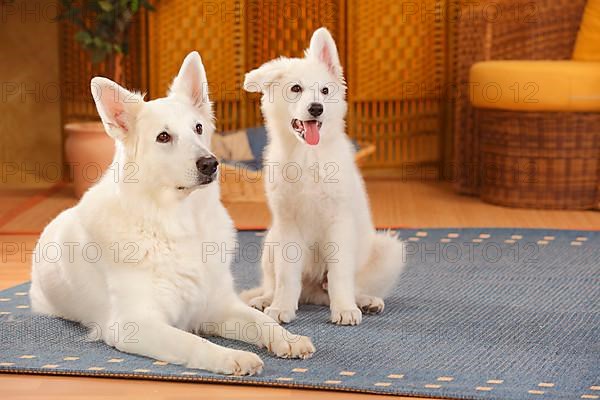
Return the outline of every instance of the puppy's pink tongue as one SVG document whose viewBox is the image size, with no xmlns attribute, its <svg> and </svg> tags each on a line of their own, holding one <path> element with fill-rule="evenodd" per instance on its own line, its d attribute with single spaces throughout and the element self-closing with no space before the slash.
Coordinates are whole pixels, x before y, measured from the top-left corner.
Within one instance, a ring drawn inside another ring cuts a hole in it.
<svg viewBox="0 0 600 400">
<path fill-rule="evenodd" d="M 303 121 L 305 132 L 305 140 L 307 144 L 311 145 L 315 145 L 319 143 L 320 137 L 317 121 Z"/>
</svg>

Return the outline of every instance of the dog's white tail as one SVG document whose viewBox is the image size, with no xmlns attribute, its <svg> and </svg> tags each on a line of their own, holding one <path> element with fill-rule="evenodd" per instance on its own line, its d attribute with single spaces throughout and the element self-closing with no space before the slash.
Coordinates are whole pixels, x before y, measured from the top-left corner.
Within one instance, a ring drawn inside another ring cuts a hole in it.
<svg viewBox="0 0 600 400">
<path fill-rule="evenodd" d="M 374 235 L 371 253 L 366 266 L 360 270 L 356 278 L 357 293 L 385 298 L 396 286 L 397 280 L 405 265 L 405 243 L 399 240 L 389 232 L 383 232 Z"/>
</svg>

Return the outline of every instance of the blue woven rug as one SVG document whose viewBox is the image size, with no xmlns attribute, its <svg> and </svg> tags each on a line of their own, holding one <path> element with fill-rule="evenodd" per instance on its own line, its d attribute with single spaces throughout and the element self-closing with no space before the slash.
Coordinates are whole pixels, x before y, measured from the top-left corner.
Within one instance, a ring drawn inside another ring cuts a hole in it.
<svg viewBox="0 0 600 400">
<path fill-rule="evenodd" d="M 213 341 L 235 348 L 256 351 L 266 363 L 264 373 L 257 377 L 225 377 L 118 352 L 102 343 L 84 341 L 85 331 L 78 325 L 67 321 L 31 315 L 28 307 L 27 284 L 0 292 L 0 371 L 8 372 L 122 377 L 251 384 L 468 399 L 600 399 L 600 232 L 500 229 L 434 229 L 425 231 L 403 230 L 398 232 L 401 238 L 408 241 L 409 263 L 393 296 L 389 298 L 383 316 L 366 316 L 359 327 L 339 327 L 328 323 L 328 309 L 305 305 L 288 329 L 312 337 L 318 351 L 310 360 L 281 360 L 245 344 L 219 339 Z M 258 282 L 258 263 L 239 260 L 233 268 L 239 288 L 252 286 Z M 261 232 L 240 232 L 239 239 L 247 259 L 255 259 L 256 244 L 262 240 Z"/>
</svg>

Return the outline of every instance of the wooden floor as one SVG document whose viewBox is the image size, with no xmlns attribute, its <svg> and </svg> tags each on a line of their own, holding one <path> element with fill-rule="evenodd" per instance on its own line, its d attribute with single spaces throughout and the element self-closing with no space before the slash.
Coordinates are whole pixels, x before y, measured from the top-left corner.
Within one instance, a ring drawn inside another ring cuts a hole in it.
<svg viewBox="0 0 600 400">
<path fill-rule="evenodd" d="M 455 193 L 450 184 L 434 182 L 404 182 L 400 180 L 377 180 L 366 181 L 374 220 L 376 227 L 507 227 L 572 229 L 591 230 L 600 229 L 600 211 L 564 211 L 519 209 L 496 206 L 482 202 L 477 197 L 462 196 Z M 238 227 L 248 227 L 263 226 L 270 220 L 267 207 L 249 203 L 227 206 Z"/>
<path fill-rule="evenodd" d="M 533 227 L 592 230 L 600 230 L 600 212 L 590 211 L 548 211 L 512 209 L 485 204 L 475 198 L 456 195 L 447 184 L 432 182 L 410 182 L 376 179 L 367 182 L 375 222 L 378 227 Z M 131 399 L 171 399 L 175 398 L 206 399 L 327 399 L 373 399 L 387 397 L 370 395 L 290 389 L 262 388 L 249 386 L 158 382 L 154 381 L 14 375 L 0 375 L 0 399 L 36 399 L 41 396 L 45 399 L 102 399 L 122 396 Z M 17 189 L 0 189 L 0 233 L 2 265 L 0 272 L 0 290 L 29 280 L 29 254 L 41 229 L 60 210 L 75 203 L 69 187 L 60 185 L 50 188 L 41 186 Z M 241 228 L 267 227 L 269 220 L 268 210 L 260 203 L 227 204 L 236 225 Z"/>
</svg>

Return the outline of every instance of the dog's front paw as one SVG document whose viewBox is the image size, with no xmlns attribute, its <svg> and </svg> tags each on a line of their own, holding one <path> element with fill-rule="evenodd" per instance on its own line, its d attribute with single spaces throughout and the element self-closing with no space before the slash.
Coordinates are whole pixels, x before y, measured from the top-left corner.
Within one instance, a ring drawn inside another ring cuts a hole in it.
<svg viewBox="0 0 600 400">
<path fill-rule="evenodd" d="M 362 314 L 360 309 L 356 306 L 351 309 L 342 309 L 344 310 L 332 309 L 331 312 L 331 321 L 339 325 L 359 325 L 362 320 Z"/>
<path fill-rule="evenodd" d="M 296 318 L 295 311 L 290 309 L 282 309 L 271 307 L 267 307 L 263 312 L 272 318 L 279 323 L 288 323 L 292 321 Z"/>
<path fill-rule="evenodd" d="M 252 307 L 261 311 L 265 310 L 265 308 L 269 307 L 272 301 L 272 297 L 263 296 L 253 297 L 250 301 L 249 299 L 248 305 Z"/>
<path fill-rule="evenodd" d="M 361 309 L 363 313 L 368 314 L 376 314 L 380 313 L 384 310 L 385 304 L 382 298 L 372 296 L 362 295 L 357 298 L 357 306 Z"/>
<path fill-rule="evenodd" d="M 213 370 L 215 372 L 227 375 L 243 376 L 244 375 L 256 375 L 262 372 L 264 364 L 260 357 L 253 353 L 245 351 L 231 350 L 225 354 L 220 362 L 218 367 Z"/>
<path fill-rule="evenodd" d="M 270 344 L 269 347 L 270 351 L 274 353 L 277 357 L 284 358 L 297 358 L 306 359 L 311 357 L 316 350 L 310 338 L 305 336 L 295 335 L 285 331 L 283 333 L 283 337 L 279 338 Z"/>
</svg>

